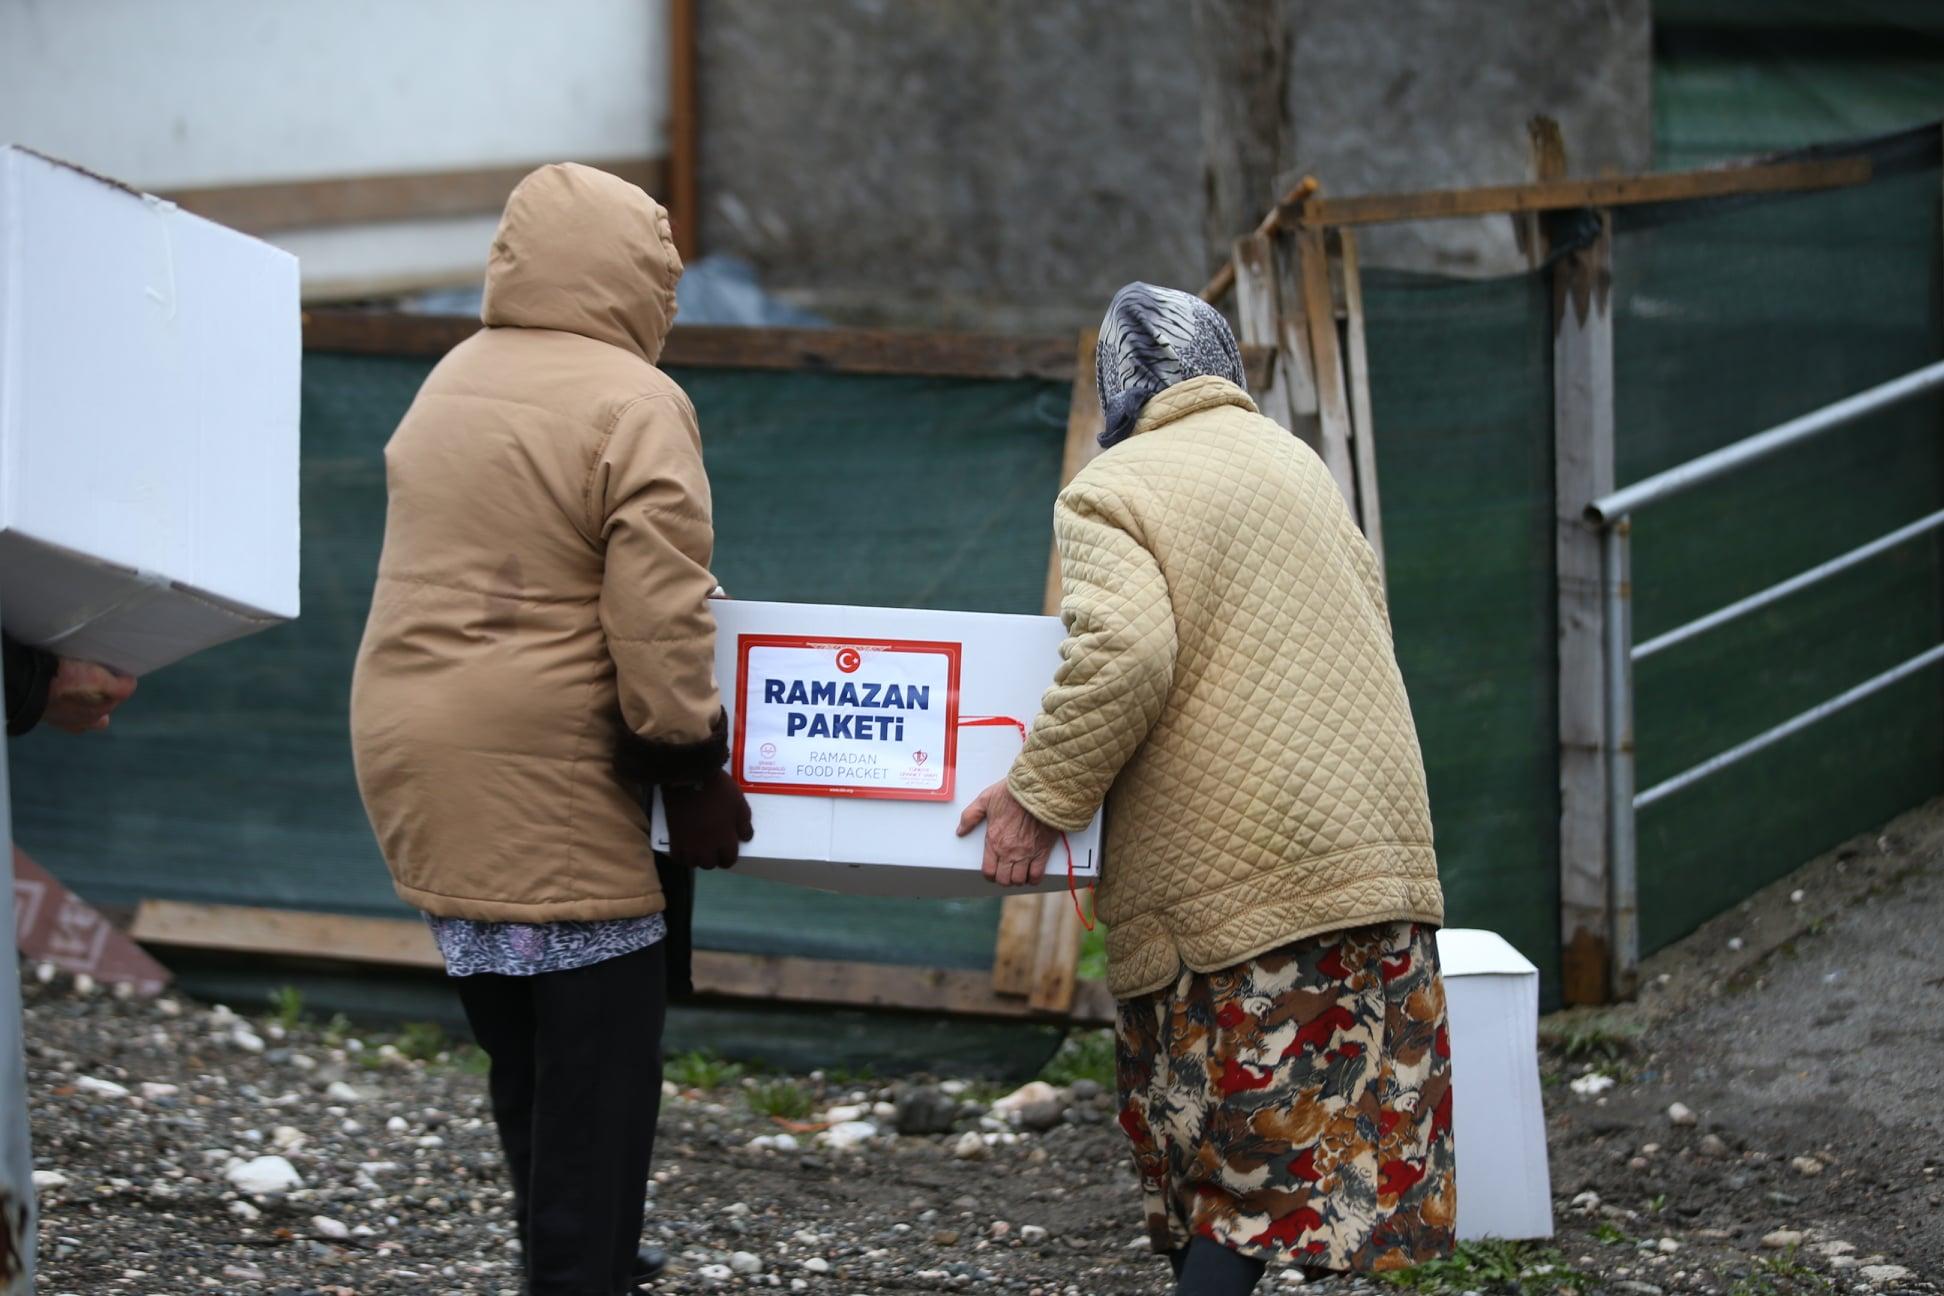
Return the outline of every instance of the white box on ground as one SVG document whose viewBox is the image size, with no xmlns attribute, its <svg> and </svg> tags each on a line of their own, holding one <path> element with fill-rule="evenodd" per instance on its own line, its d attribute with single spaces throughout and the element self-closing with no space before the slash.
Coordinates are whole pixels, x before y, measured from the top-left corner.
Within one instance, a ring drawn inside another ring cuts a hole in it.
<svg viewBox="0 0 1944 1296">
<path fill-rule="evenodd" d="M 134 675 L 296 616 L 299 609 L 298 426 L 301 336 L 297 262 L 285 252 L 73 167 L 9 145 L 0 149 L 0 603 L 9 635 Z"/>
<path fill-rule="evenodd" d="M 737 869 L 745 874 L 844 893 L 904 897 L 986 897 L 1009 893 L 982 877 L 983 831 L 959 839 L 954 831 L 965 806 L 1009 769 L 1057 668 L 1064 628 L 1051 617 L 724 600 L 717 602 L 717 670 L 732 735 L 731 769 L 750 798 L 756 832 Z M 1040 891 L 1089 886 L 1099 876 L 1099 816 L 1055 846 Z M 652 837 L 659 850 L 667 847 L 666 825 L 658 805 Z"/>
<path fill-rule="evenodd" d="M 1445 929 L 1437 937 L 1446 996 L 1452 1049 L 1453 1121 L 1458 1173 L 1458 1233 L 1461 1238 L 1535 1239 L 1552 1237 L 1553 1224 L 1546 1138 L 1537 1055 L 1538 969 L 1500 936 L 1483 930 Z"/>
</svg>

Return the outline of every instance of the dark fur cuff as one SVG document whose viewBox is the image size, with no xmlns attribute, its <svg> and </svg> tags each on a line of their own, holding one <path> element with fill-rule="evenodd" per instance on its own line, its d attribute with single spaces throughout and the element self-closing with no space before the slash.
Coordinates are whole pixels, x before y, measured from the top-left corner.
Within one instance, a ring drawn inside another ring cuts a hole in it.
<svg viewBox="0 0 1944 1296">
<path fill-rule="evenodd" d="M 726 764 L 729 756 L 729 740 L 725 713 L 719 713 L 708 738 L 692 743 L 660 742 L 626 734 L 621 745 L 618 762 L 623 773 L 647 788 L 672 784 L 699 783 Z"/>
</svg>

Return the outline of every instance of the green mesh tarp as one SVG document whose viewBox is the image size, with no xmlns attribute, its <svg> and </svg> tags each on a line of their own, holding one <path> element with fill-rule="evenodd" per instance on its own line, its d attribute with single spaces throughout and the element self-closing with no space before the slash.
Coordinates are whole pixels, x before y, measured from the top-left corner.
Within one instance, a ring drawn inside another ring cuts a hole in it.
<svg viewBox="0 0 1944 1296">
<path fill-rule="evenodd" d="M 1543 275 L 1458 281 L 1369 273 L 1365 286 L 1379 472 L 1397 647 L 1423 738 L 1451 921 L 1500 930 L 1540 966 L 1556 999 L 1558 866 L 1550 294 Z M 22 844 L 87 896 L 115 903 L 153 896 L 376 914 L 399 914 L 351 782 L 344 704 L 382 530 L 382 445 L 429 366 L 418 360 L 309 355 L 304 374 L 304 618 L 296 625 L 196 657 L 151 679 L 106 740 L 34 739 L 14 760 L 15 820 Z M 719 575 L 741 597 L 1014 611 L 1039 609 L 1068 395 L 1065 385 L 709 370 L 678 373 L 700 411 L 718 511 Z M 1626 483 L 1938 358 L 1940 352 L 1938 131 L 1931 129 L 1865 146 L 1879 178 L 1855 189 L 1623 212 L 1617 223 L 1614 291 L 1619 479 Z M 1936 794 L 1944 782 L 1944 687 L 1933 670 L 1641 815 L 1642 944 L 1654 950 L 1829 845 Z M 1635 535 L 1637 633 L 1643 639 L 1944 505 L 1937 401 L 1876 418 L 1641 516 Z M 1944 558 L 1933 536 L 1737 625 L 1644 663 L 1637 676 L 1639 781 L 1644 788 L 1936 643 L 1944 629 Z M 997 904 L 874 901 L 821 895 L 732 876 L 706 879 L 698 935 L 706 948 L 967 968 L 990 966 Z"/>
<path fill-rule="evenodd" d="M 1944 7 L 1927 0 L 1658 0 L 1654 4 L 1653 104 L 1656 166 L 1679 169 L 1876 134 L 1936 120 L 1944 111 Z"/>
<path fill-rule="evenodd" d="M 1449 922 L 1497 930 L 1550 975 L 1557 964 L 1558 812 L 1553 561 L 1551 296 L 1537 275 L 1473 282 L 1368 273 L 1365 277 L 1366 317 L 1388 583 L 1397 648 L 1424 750 Z"/>
<path fill-rule="evenodd" d="M 1620 211 L 1615 246 L 1616 469 L 1621 483 L 1631 482 L 1940 359 L 1938 131 L 1932 128 L 1869 148 L 1877 178 L 1867 186 L 1759 200 Z M 1642 948 L 1656 949 L 1828 847 L 1937 793 L 1944 784 L 1944 673 L 1933 668 L 1641 813 L 1638 820 Z M 1931 398 L 1870 418 L 1642 513 L 1635 521 L 1633 572 L 1636 638 L 1640 642 L 1944 507 L 1941 403 Z M 1935 533 L 1759 613 L 1642 662 L 1636 672 L 1637 781 L 1643 790 L 1937 644 L 1944 629 L 1944 567 Z"/>
<path fill-rule="evenodd" d="M 14 763 L 15 827 L 22 845 L 86 897 L 123 905 L 147 896 L 369 914 L 402 914 L 361 811 L 350 760 L 346 712 L 350 675 L 370 596 L 385 514 L 382 447 L 431 365 L 423 360 L 307 354 L 303 393 L 303 615 L 297 623 L 196 656 L 149 679 L 108 737 L 79 743 L 38 736 Z M 718 510 L 718 576 L 739 597 L 1028 612 L 1041 608 L 1067 403 L 1064 384 L 704 370 L 675 372 L 697 405 Z M 991 966 L 997 902 L 905 902 L 833 896 L 718 874 L 704 880 L 697 941 L 710 948 L 968 968 Z"/>
</svg>

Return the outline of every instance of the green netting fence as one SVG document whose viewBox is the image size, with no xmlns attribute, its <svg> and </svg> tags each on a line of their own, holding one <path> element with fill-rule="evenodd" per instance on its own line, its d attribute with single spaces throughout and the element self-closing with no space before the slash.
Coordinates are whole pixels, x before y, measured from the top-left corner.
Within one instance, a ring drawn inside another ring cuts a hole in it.
<svg viewBox="0 0 1944 1296">
<path fill-rule="evenodd" d="M 1774 198 L 1637 209 L 1617 214 L 1615 247 L 1616 471 L 1624 485 L 1935 361 L 1944 353 L 1940 292 L 1940 134 L 1935 126 L 1850 149 L 1871 156 L 1875 179 L 1864 186 Z M 1924 672 L 1642 813 L 1637 821 L 1642 949 L 1655 950 L 1826 848 L 1944 790 L 1944 672 Z M 1634 618 L 1637 643 L 1808 568 L 1944 506 L 1944 403 L 1930 397 L 1872 417 L 1643 513 L 1634 526 Z M 1936 645 L 1944 628 L 1944 551 L 1934 533 L 1734 624 L 1641 662 L 1635 673 L 1637 785 L 1646 788 Z"/>
<path fill-rule="evenodd" d="M 1539 964 L 1557 998 L 1558 824 L 1551 293 L 1542 273 L 1469 282 L 1370 272 L 1365 287 L 1378 462 L 1398 649 L 1423 737 L 1452 922 L 1498 929 Z M 20 843 L 86 896 L 110 904 L 156 897 L 400 915 L 356 796 L 346 734 L 346 697 L 382 531 L 382 445 L 430 366 L 429 360 L 311 353 L 304 367 L 304 617 L 295 625 L 207 653 L 153 677 L 105 740 L 35 739 L 12 763 Z M 1069 391 L 1060 383 L 702 369 L 676 372 L 698 407 L 718 506 L 718 574 L 741 597 L 1010 611 L 1039 609 Z M 1614 249 L 1618 461 L 1623 484 L 1935 359 L 1940 353 L 1938 131 L 1868 144 L 1879 178 L 1851 190 L 1623 212 Z M 1944 782 L 1944 690 L 1935 674 L 1921 677 L 1642 815 L 1640 861 L 1644 948 L 1656 948 L 1832 843 L 1936 794 Z M 1938 404 L 1927 401 L 1656 511 L 1636 534 L 1637 629 L 1643 638 L 1944 505 Z M 1638 676 L 1640 783 L 1646 785 L 1936 642 L 1944 625 L 1944 556 L 1933 538 L 1643 667 Z M 706 879 L 697 934 L 705 948 L 976 969 L 991 966 L 997 902 L 889 902 L 824 895 L 732 876 Z M 805 1029 L 772 1013 L 758 1032 L 799 1041 L 785 1056 L 808 1057 L 837 1016 Z M 968 1029 L 923 1040 L 931 1054 L 1003 1047 Z M 857 1050 L 894 1046 L 847 1017 Z"/>
</svg>

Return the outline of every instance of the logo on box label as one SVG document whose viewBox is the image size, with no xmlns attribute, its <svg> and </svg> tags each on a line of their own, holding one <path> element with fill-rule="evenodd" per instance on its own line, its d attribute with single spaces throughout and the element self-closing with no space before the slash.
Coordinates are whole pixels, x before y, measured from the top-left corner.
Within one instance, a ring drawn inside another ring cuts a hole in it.
<svg viewBox="0 0 1944 1296">
<path fill-rule="evenodd" d="M 773 794 L 950 801 L 954 791 L 961 644 L 949 642 L 745 635 L 739 637 L 733 772 L 743 789 Z"/>
</svg>

